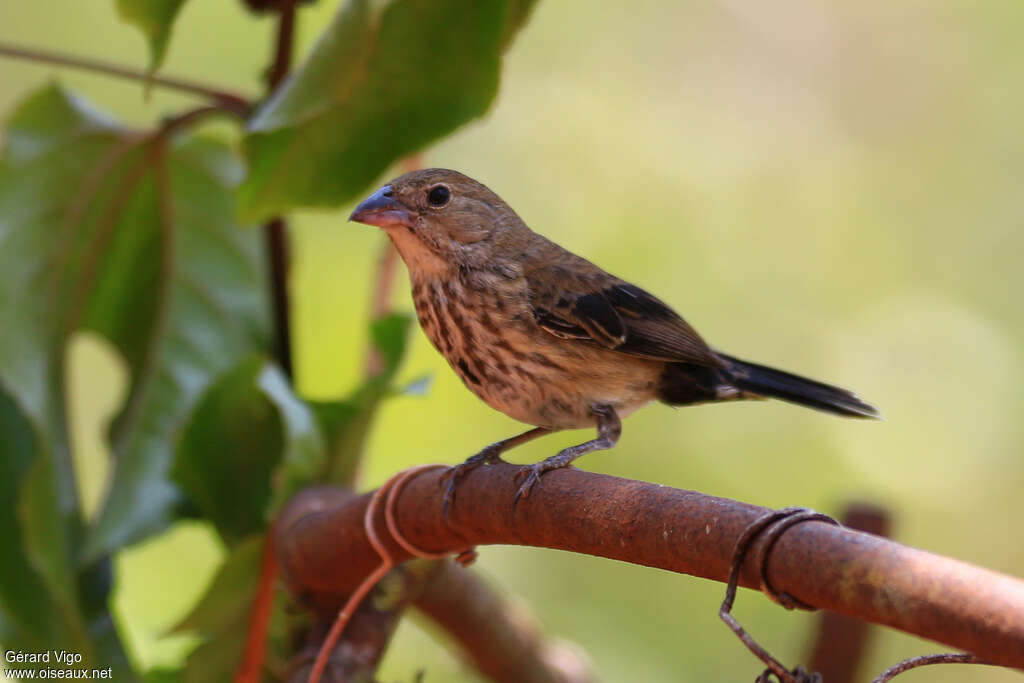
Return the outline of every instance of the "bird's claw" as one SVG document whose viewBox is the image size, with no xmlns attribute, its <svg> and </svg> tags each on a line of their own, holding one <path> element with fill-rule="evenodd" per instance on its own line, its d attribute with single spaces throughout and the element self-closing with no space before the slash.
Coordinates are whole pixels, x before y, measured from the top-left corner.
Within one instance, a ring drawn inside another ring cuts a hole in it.
<svg viewBox="0 0 1024 683">
<path fill-rule="evenodd" d="M 513 501 L 513 508 L 516 507 L 520 499 L 528 497 L 535 484 L 540 480 L 540 476 L 545 470 L 537 465 L 525 466 L 516 473 L 515 477 L 517 481 L 522 481 Z"/>
<path fill-rule="evenodd" d="M 440 479 L 441 484 L 445 486 L 442 507 L 443 517 L 446 523 L 448 523 L 450 510 L 454 502 L 455 490 L 458 482 L 466 473 L 467 469 L 464 462 L 446 470 L 442 475 Z"/>
<path fill-rule="evenodd" d="M 467 474 L 481 465 L 490 462 L 490 454 L 485 451 L 471 458 L 464 462 L 450 468 L 441 475 L 440 482 L 445 488 L 442 505 L 443 517 L 448 524 L 450 510 L 454 503 L 455 493 L 458 484 Z"/>
</svg>

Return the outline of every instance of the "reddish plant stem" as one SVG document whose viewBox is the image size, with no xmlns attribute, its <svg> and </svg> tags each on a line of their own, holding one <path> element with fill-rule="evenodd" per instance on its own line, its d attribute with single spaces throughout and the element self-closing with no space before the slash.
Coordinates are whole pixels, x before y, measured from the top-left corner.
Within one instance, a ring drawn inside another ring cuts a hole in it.
<svg viewBox="0 0 1024 683">
<path fill-rule="evenodd" d="M 391 310 L 391 300 L 398 260 L 398 254 L 390 239 L 386 239 L 380 254 L 372 288 L 371 311 L 371 319 L 376 320 L 389 314 Z M 383 360 L 379 349 L 371 343 L 367 355 L 366 373 L 368 377 L 376 377 L 383 369 Z M 403 173 L 422 168 L 422 156 L 417 154 L 406 158 L 400 165 Z"/>
<path fill-rule="evenodd" d="M 725 581 L 736 540 L 751 523 L 766 514 L 765 508 L 688 491 L 585 472 L 570 468 L 549 472 L 530 496 L 513 509 L 518 467 L 499 464 L 476 470 L 462 481 L 448 525 L 443 517 L 441 472 L 428 471 L 409 481 L 395 507 L 397 523 L 410 543 L 430 551 L 456 551 L 471 545 L 502 543 L 568 550 Z M 804 603 L 937 640 L 1007 666 L 1024 667 L 1024 581 L 902 545 L 874 536 L 817 522 L 795 525 L 778 538 L 764 562 L 772 587 Z M 379 562 L 361 526 L 369 495 L 330 505 L 299 498 L 289 512 L 289 523 L 278 527 L 279 557 L 293 590 L 324 606 L 337 606 Z M 760 587 L 759 545 L 756 541 L 742 568 L 740 585 Z M 411 556 L 392 540 L 383 539 L 396 563 Z"/>
<path fill-rule="evenodd" d="M 397 252 L 389 239 L 382 247 L 378 261 L 371 303 L 371 319 L 376 320 L 388 315 L 391 309 L 390 303 L 397 262 Z M 367 352 L 366 373 L 367 377 L 372 378 L 378 376 L 384 369 L 384 362 L 379 348 L 371 341 Z"/>
<path fill-rule="evenodd" d="M 389 241 L 382 250 L 379 258 L 373 298 L 371 306 L 371 317 L 375 319 L 383 317 L 390 313 L 391 307 L 390 302 L 393 285 L 394 276 L 397 264 L 397 253 Z"/>
<path fill-rule="evenodd" d="M 0 55 L 23 60 L 78 69 L 141 82 L 206 98 L 214 101 L 222 108 L 233 112 L 245 117 L 250 109 L 250 101 L 243 96 L 210 86 L 185 79 L 167 77 L 150 74 L 116 64 L 78 56 L 43 50 L 0 43 Z"/>
<path fill-rule="evenodd" d="M 250 613 L 249 625 L 244 652 L 235 677 L 235 683 L 258 683 L 261 679 L 265 658 L 266 642 L 273 606 L 274 588 L 278 572 L 277 556 L 275 544 L 275 535 L 271 524 L 264 539 L 261 557 L 261 570 L 259 584 Z"/>
<path fill-rule="evenodd" d="M 323 671 L 321 683 L 340 683 L 346 681 L 360 681 L 372 679 L 381 658 L 406 607 L 423 590 L 423 586 L 437 570 L 437 562 L 411 562 L 393 570 L 383 578 L 382 585 L 370 593 L 353 615 L 345 630 L 345 636 L 341 645 L 332 651 Z M 292 683 L 310 683 L 316 658 L 326 640 L 328 630 L 336 620 L 336 613 L 316 614 L 304 646 L 294 659 L 285 678 Z"/>
<path fill-rule="evenodd" d="M 425 465 L 403 471 L 388 480 L 372 496 L 364 517 L 363 526 L 368 539 L 380 559 L 380 564 L 368 576 L 364 578 L 340 611 L 325 638 L 316 657 L 309 678 L 309 683 L 320 683 L 321 678 L 347 625 L 362 605 L 365 598 L 396 565 L 382 540 L 377 530 L 378 518 L 377 511 L 383 506 L 386 527 L 392 539 L 413 555 L 427 559 L 440 559 L 435 555 L 422 552 L 406 543 L 395 525 L 391 510 L 406 481 L 423 470 L 445 467 L 437 465 Z M 387 645 L 387 638 L 377 642 L 382 651 Z"/>
</svg>

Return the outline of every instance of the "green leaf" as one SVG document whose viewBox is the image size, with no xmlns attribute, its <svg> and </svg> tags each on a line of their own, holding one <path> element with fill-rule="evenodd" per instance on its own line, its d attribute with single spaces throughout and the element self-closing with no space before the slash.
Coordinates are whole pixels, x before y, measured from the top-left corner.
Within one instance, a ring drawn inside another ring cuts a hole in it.
<svg viewBox="0 0 1024 683">
<path fill-rule="evenodd" d="M 113 486 L 86 550 L 95 556 L 165 527 L 179 498 L 168 478 L 173 439 L 202 389 L 216 376 L 248 354 L 267 348 L 262 265 L 259 258 L 257 232 L 240 229 L 233 221 L 232 187 L 239 177 L 239 165 L 225 147 L 206 141 L 192 140 L 176 145 L 168 160 L 168 182 L 172 190 L 170 239 L 160 245 L 164 271 L 150 292 L 161 313 L 149 328 L 132 327 L 134 304 L 112 306 L 110 310 L 126 334 L 115 338 L 137 337 L 154 351 L 132 358 L 133 382 L 128 401 L 112 435 L 117 458 Z M 137 231 L 156 217 L 144 212 L 134 226 Z M 140 253 L 133 258 L 144 259 L 148 254 Z"/>
<path fill-rule="evenodd" d="M 411 316 L 404 313 L 393 313 L 372 321 L 370 328 L 371 337 L 375 349 L 381 354 L 384 364 L 382 370 L 372 381 L 385 386 L 390 384 L 399 367 L 407 345 Z"/>
<path fill-rule="evenodd" d="M 397 159 L 416 151 L 467 122 L 486 113 L 498 89 L 502 52 L 528 15 L 534 0 L 438 0 L 434 2 L 351 0 L 344 4 L 303 65 L 253 117 L 245 143 L 250 172 L 240 190 L 241 210 L 248 219 L 264 218 L 295 206 L 337 206 L 353 198 Z"/>
<path fill-rule="evenodd" d="M 5 645 L 9 647 L 23 646 L 28 649 L 42 650 L 59 641 L 59 618 L 56 605 L 42 578 L 30 562 L 23 545 L 22 528 L 17 516 L 18 506 L 11 504 L 0 505 L 0 538 L 4 539 L 4 561 L 0 563 L 0 611 L 5 619 L 8 633 L 4 634 Z M 0 442 L 4 445 L 0 459 L 0 501 L 19 501 L 23 481 L 34 461 L 38 447 L 32 425 L 6 391 L 0 385 Z"/>
<path fill-rule="evenodd" d="M 238 622 L 247 620 L 252 601 L 258 588 L 264 536 L 257 534 L 244 539 L 235 546 L 216 573 L 205 593 L 185 618 L 171 630 L 176 633 L 193 632 L 208 639 L 235 627 Z"/>
<path fill-rule="evenodd" d="M 273 518 L 278 510 L 300 489 L 317 481 L 323 470 L 325 458 L 325 448 L 320 429 L 311 407 L 296 397 L 284 375 L 275 367 L 267 365 L 259 378 L 259 386 L 278 411 L 285 429 L 284 452 L 272 478 L 274 491 L 267 515 Z"/>
<path fill-rule="evenodd" d="M 150 71 L 155 72 L 160 66 L 164 58 L 173 23 L 185 0 L 116 0 L 118 12 L 122 19 L 137 26 L 148 39 L 150 52 Z"/>
<path fill-rule="evenodd" d="M 173 437 L 194 401 L 209 380 L 248 353 L 264 347 L 266 335 L 256 235 L 234 224 L 232 191 L 241 174 L 240 166 L 225 147 L 196 139 L 167 140 L 126 130 L 58 86 L 47 86 L 20 105 L 9 122 L 0 167 L 0 317 L 6 328 L 0 339 L 0 379 L 35 430 L 37 454 L 52 454 L 54 484 L 52 494 L 74 536 L 77 512 L 63 411 L 63 349 L 70 332 L 85 327 L 104 335 L 125 358 L 132 375 L 128 398 L 110 434 L 115 459 L 114 478 L 98 520 L 83 542 L 69 543 L 80 566 L 88 565 L 123 544 L 165 527 L 180 497 L 168 477 Z"/>
<path fill-rule="evenodd" d="M 0 413 L 5 509 L 1 519 L 8 548 L 0 581 L 0 601 L 9 609 L 8 628 L 16 641 L 41 649 L 57 646 L 73 648 L 95 665 L 120 665 L 126 677 L 132 676 L 118 642 L 109 640 L 101 625 L 110 622 L 106 607 L 109 587 L 89 582 L 95 568 L 81 570 L 78 555 L 82 532 L 69 449 L 63 390 L 63 323 L 75 308 L 70 301 L 81 302 L 82 296 L 61 283 L 61 272 L 80 272 L 96 264 L 73 258 L 74 245 L 81 237 L 48 212 L 53 210 L 52 193 L 66 198 L 84 159 L 72 155 L 44 169 L 36 162 L 61 156 L 68 146 L 85 155 L 94 150 L 99 139 L 116 135 L 115 124 L 73 97 L 54 97 L 55 88 L 48 88 L 20 105 L 9 123 L 0 164 L 0 320 L 4 320 L 4 332 L 0 336 Z M 46 627 L 26 616 L 25 607 L 34 608 Z"/>
<path fill-rule="evenodd" d="M 308 407 L 293 395 L 284 376 L 262 357 L 254 356 L 246 359 L 211 385 L 194 407 L 177 448 L 173 474 L 182 489 L 204 516 L 212 521 L 228 543 L 264 528 L 269 508 L 281 505 L 299 488 L 310 483 L 319 469 L 323 451 L 317 426 Z M 272 475 L 277 471 L 274 502 L 271 506 Z"/>
<path fill-rule="evenodd" d="M 216 637 L 198 646 L 189 656 L 179 680 L 183 683 L 220 683 L 233 680 L 244 650 L 246 637 L 246 623 L 243 621 L 236 624 L 234 629 L 225 631 Z"/>
<path fill-rule="evenodd" d="M 71 546 L 72 540 L 67 529 L 62 523 L 59 507 L 55 504 L 54 488 L 55 468 L 52 457 L 45 455 L 36 458 L 23 481 L 18 509 L 26 549 L 33 565 L 39 572 L 59 604 L 66 606 L 74 606 L 78 603 Z"/>
<path fill-rule="evenodd" d="M 172 473 L 175 480 L 204 517 L 211 520 L 229 545 L 241 537 L 262 529 L 264 525 L 264 514 L 270 495 L 270 475 L 280 459 L 284 444 L 282 421 L 273 405 L 256 385 L 265 363 L 262 357 L 250 357 L 212 384 L 195 406 L 178 445 Z"/>
</svg>

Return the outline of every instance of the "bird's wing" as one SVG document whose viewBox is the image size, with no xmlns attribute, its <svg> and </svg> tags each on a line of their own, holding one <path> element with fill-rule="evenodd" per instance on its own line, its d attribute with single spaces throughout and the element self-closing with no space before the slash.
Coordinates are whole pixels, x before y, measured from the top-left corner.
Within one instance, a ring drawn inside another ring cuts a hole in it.
<svg viewBox="0 0 1024 683">
<path fill-rule="evenodd" d="M 585 262 L 593 271 L 581 274 L 575 270 L 553 265 L 543 270 L 552 272 L 533 272 L 529 278 L 530 301 L 536 321 L 542 329 L 560 338 L 584 341 L 627 354 L 659 360 L 719 366 L 721 361 L 691 326 L 662 301 L 640 288 L 615 278 Z"/>
</svg>

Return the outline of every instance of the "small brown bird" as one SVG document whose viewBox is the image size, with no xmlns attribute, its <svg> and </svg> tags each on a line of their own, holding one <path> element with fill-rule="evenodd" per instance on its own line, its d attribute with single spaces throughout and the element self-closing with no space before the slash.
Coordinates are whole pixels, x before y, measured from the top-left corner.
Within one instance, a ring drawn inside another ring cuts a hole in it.
<svg viewBox="0 0 1024 683">
<path fill-rule="evenodd" d="M 568 448 L 523 470 L 524 479 L 514 501 L 528 494 L 544 472 L 568 465 L 584 453 L 614 447 L 621 433 L 620 419 L 653 400 L 675 405 L 770 397 L 845 416 L 878 418 L 877 410 L 846 390 L 728 356 L 709 347 L 691 326 L 661 300 L 533 232 L 499 196 L 477 181 L 450 169 L 425 169 L 404 174 L 385 185 L 358 206 L 349 219 L 385 229 L 409 269 L 414 303 L 422 329 L 470 390 L 490 406 L 536 428 L 488 446 L 452 470 L 445 499 L 446 511 L 458 480 L 477 465 L 498 461 L 502 452 L 547 433 L 596 425 L 598 438 Z"/>
</svg>

